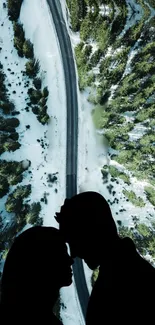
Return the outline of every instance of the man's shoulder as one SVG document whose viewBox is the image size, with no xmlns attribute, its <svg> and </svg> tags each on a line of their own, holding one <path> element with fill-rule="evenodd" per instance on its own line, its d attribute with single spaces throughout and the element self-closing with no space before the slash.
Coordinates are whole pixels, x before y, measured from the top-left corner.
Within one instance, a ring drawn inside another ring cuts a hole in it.
<svg viewBox="0 0 155 325">
<path fill-rule="evenodd" d="M 131 258 L 132 258 L 134 262 L 135 260 L 139 263 L 143 265 L 141 266 L 147 269 L 145 270 L 147 270 L 154 273 L 155 272 L 155 268 L 144 258 L 146 257 L 141 256 L 136 247 L 132 239 L 128 237 L 126 237 L 122 239 L 121 243 L 123 250 L 125 256 L 130 259 Z"/>
<path fill-rule="evenodd" d="M 149 283 L 148 277 L 155 279 L 155 269 L 145 258 L 141 256 L 136 247 L 132 239 L 128 237 L 121 239 L 115 252 L 112 257 L 109 257 L 109 260 L 103 260 L 100 266 L 98 279 L 94 287 L 97 288 L 103 284 L 106 286 L 105 280 L 109 280 L 112 285 L 116 284 L 116 278 L 121 281 L 127 277 L 129 279 L 138 281 L 138 277 L 143 277 L 147 278 Z"/>
<path fill-rule="evenodd" d="M 144 310 L 145 316 L 148 315 L 149 307 L 150 305 L 153 311 L 152 293 L 155 288 L 155 268 L 143 258 L 140 255 L 137 251 L 134 242 L 129 238 L 125 238 L 121 243 L 118 254 L 119 258 L 117 256 L 111 259 L 109 263 L 103 260 L 103 262 L 100 267 L 99 274 L 93 288 L 88 305 L 87 316 L 87 320 L 86 324 L 98 324 L 100 319 L 104 318 L 106 323 L 108 319 L 109 324 L 113 323 L 114 319 L 113 318 L 121 306 L 123 309 L 124 316 L 128 313 L 128 309 L 132 304 L 131 314 L 133 318 L 133 309 L 135 313 L 135 308 L 146 307 Z M 136 316 L 139 317 L 138 308 Z"/>
</svg>

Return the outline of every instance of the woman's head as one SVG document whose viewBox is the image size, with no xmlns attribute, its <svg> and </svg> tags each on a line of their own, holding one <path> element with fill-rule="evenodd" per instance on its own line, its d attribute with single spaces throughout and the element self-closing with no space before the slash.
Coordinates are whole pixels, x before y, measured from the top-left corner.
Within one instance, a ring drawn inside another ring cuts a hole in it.
<svg viewBox="0 0 155 325">
<path fill-rule="evenodd" d="M 108 249 L 114 242 L 118 237 L 117 233 L 117 229 L 113 218 L 111 212 L 110 208 L 107 202 L 102 195 L 96 192 L 88 191 L 89 192 L 84 192 L 74 196 L 70 199 L 66 199 L 61 209 L 60 213 L 57 213 L 56 219 L 59 224 L 60 230 L 65 240 L 70 244 L 71 254 L 73 257 L 77 256 L 85 260 L 89 267 L 93 269 L 99 265 L 101 253 L 105 254 L 108 250 Z"/>
<path fill-rule="evenodd" d="M 31 297 L 39 295 L 39 300 L 44 295 L 52 297 L 52 293 L 59 290 L 61 287 L 70 285 L 72 282 L 72 274 L 71 270 L 72 260 L 67 251 L 67 247 L 60 234 L 59 230 L 51 227 L 44 227 L 36 226 L 38 227 L 33 227 L 20 234 L 15 240 L 7 256 L 4 267 L 2 278 L 2 300 L 10 294 L 14 298 L 14 294 L 19 295 L 27 296 L 28 295 Z"/>
</svg>

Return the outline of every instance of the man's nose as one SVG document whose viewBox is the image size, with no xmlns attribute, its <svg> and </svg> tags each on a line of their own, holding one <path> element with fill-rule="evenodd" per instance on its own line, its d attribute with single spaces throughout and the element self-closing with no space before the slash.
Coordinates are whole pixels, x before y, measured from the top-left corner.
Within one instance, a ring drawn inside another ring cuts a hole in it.
<svg viewBox="0 0 155 325">
<path fill-rule="evenodd" d="M 70 255 L 72 258 L 73 260 L 75 258 L 77 254 L 76 253 L 76 247 L 75 249 L 74 245 L 70 245 Z"/>
</svg>

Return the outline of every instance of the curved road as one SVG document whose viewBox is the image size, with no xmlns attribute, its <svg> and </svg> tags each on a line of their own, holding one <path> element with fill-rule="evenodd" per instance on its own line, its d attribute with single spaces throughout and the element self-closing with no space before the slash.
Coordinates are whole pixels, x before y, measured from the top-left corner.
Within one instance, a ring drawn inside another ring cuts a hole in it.
<svg viewBox="0 0 155 325">
<path fill-rule="evenodd" d="M 62 13 L 61 6 L 58 0 L 47 0 L 53 19 L 59 42 L 62 57 L 65 79 L 66 88 L 67 108 L 67 140 L 66 173 L 66 197 L 69 198 L 76 194 L 77 194 L 77 166 L 78 126 L 78 108 L 77 91 L 76 76 L 75 67 L 71 44 L 64 19 Z M 83 264 L 81 260 L 77 258 L 73 266 L 73 269 L 76 286 L 80 303 L 84 318 L 86 317 L 86 313 L 89 295 L 84 273 Z"/>
</svg>

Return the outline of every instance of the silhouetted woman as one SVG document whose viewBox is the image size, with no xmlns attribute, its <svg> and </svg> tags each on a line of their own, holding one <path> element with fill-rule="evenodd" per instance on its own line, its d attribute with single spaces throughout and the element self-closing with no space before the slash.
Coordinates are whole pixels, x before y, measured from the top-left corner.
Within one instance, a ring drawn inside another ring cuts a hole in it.
<svg viewBox="0 0 155 325">
<path fill-rule="evenodd" d="M 7 256 L 4 267 L 1 286 L 1 322 L 3 318 L 3 324 L 9 324 L 9 322 L 17 324 L 23 324 L 27 322 L 35 324 L 62 324 L 54 314 L 52 310 L 58 297 L 60 288 L 64 286 L 69 286 L 72 282 L 72 273 L 71 266 L 73 262 L 72 258 L 67 254 L 67 247 L 61 237 L 59 230 L 51 227 L 33 227 L 20 234 L 15 240 Z"/>
</svg>

